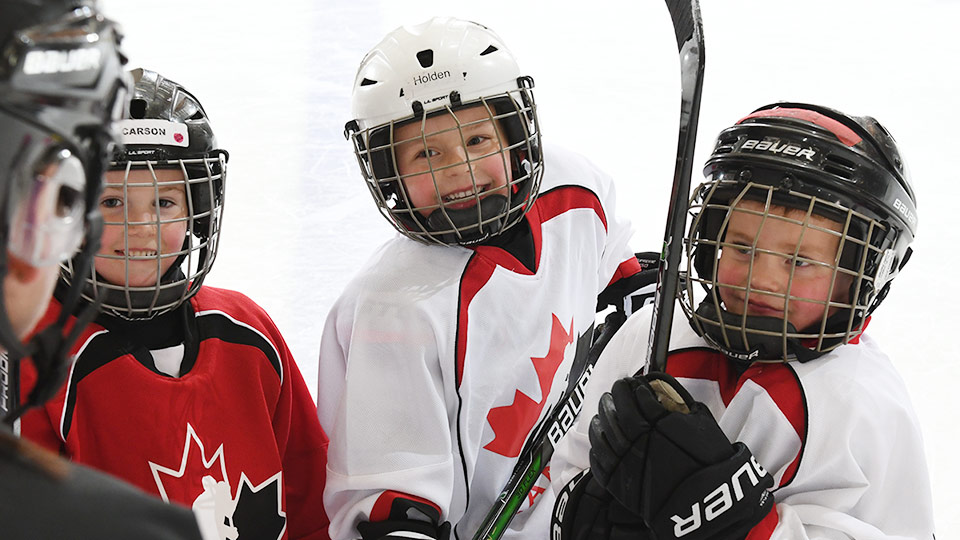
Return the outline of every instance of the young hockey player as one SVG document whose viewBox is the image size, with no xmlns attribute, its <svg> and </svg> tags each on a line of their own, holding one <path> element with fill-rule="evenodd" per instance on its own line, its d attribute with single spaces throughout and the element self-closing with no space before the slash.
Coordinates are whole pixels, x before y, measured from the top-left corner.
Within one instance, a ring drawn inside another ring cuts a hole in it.
<svg viewBox="0 0 960 540">
<path fill-rule="evenodd" d="M 677 318 L 672 326 L 671 351 L 661 371 L 642 365 L 649 335 L 651 310 L 640 310 L 615 335 L 597 363 L 603 366 L 591 381 L 580 418 L 555 456 L 554 477 L 560 485 L 554 527 L 565 538 L 803 539 L 808 538 L 933 538 L 931 495 L 920 430 L 902 380 L 864 328 L 909 257 L 917 223 L 915 198 L 894 138 L 872 117 L 852 117 L 826 107 L 785 102 L 758 109 L 721 133 L 704 170 L 708 180 L 695 190 L 686 249 L 686 284 L 678 301 L 687 318 Z M 589 473 L 568 480 L 589 464 Z"/>
<path fill-rule="evenodd" d="M 89 266 L 98 241 L 101 219 L 96 207 L 103 171 L 113 137 L 110 124 L 119 117 L 128 83 L 122 68 L 125 59 L 118 49 L 120 37 L 114 24 L 99 13 L 92 2 L 5 0 L 0 7 L 0 39 L 4 68 L 0 73 L 0 200 L 3 246 L 0 252 L 0 407 L 4 419 L 0 424 L 0 536 L 6 540 L 69 538 L 74 539 L 132 538 L 162 540 L 200 539 L 197 521 L 189 510 L 162 502 L 101 473 L 71 463 L 14 435 L 10 426 L 22 411 L 17 404 L 15 374 L 23 359 L 31 355 L 41 377 L 28 401 L 36 404 L 57 390 L 68 364 L 65 356 L 75 333 L 64 336 L 66 318 L 36 326 L 48 305 L 62 262 L 84 245 L 85 249 L 74 260 L 79 268 Z M 79 296 L 79 289 L 65 292 L 65 306 L 72 310 Z M 34 338 L 23 341 L 35 327 Z"/>
<path fill-rule="evenodd" d="M 95 271 L 82 272 L 70 265 L 65 271 L 65 284 L 84 283 L 85 299 L 102 298 L 101 315 L 86 329 L 73 353 L 77 356 L 65 386 L 44 408 L 24 416 L 22 434 L 77 461 L 109 472 L 158 497 L 190 506 L 200 515 L 203 532 L 211 538 L 327 538 L 327 521 L 322 504 L 327 440 L 316 417 L 314 402 L 277 327 L 260 307 L 239 293 L 201 285 L 217 253 L 226 175 L 227 152 L 219 149 L 208 117 L 198 100 L 179 84 L 146 69 L 132 71 L 134 85 L 129 120 L 121 121 L 123 150 L 115 155 L 98 205 L 106 218 L 101 247 L 95 258 Z M 57 318 L 61 304 L 53 301 L 46 318 Z"/>
<path fill-rule="evenodd" d="M 322 339 L 319 370 L 318 413 L 331 441 L 325 502 L 334 539 L 424 538 L 471 537 L 505 485 L 526 439 L 583 369 L 598 304 L 620 303 L 648 277 L 627 245 L 630 228 L 615 216 L 613 182 L 583 157 L 542 144 L 530 77 L 522 77 L 515 58 L 496 34 L 481 24 L 437 17 L 419 25 L 396 29 L 368 53 L 360 65 L 353 90 L 353 120 L 346 125 L 364 177 L 380 211 L 401 234 L 384 244 L 348 286 L 330 312 Z M 506 536 L 530 536 L 522 531 L 546 531 L 551 505 L 537 504 L 549 481 L 547 472 L 533 489 Z"/>
</svg>

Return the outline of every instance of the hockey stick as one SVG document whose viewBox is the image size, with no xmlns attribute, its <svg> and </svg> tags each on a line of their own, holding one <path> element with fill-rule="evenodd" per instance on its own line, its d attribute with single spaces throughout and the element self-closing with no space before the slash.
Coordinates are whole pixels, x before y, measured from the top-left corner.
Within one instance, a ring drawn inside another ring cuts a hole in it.
<svg viewBox="0 0 960 540">
<path fill-rule="evenodd" d="M 550 460 L 557 444 L 573 424 L 582 407 L 585 389 L 600 353 L 614 333 L 624 323 L 625 317 L 621 312 L 612 312 L 606 318 L 599 336 L 591 346 L 584 358 L 582 367 L 575 365 L 571 371 L 571 378 L 564 393 L 524 446 L 511 476 L 474 535 L 472 540 L 496 540 L 500 538 Z M 573 377 L 579 373 L 574 383 Z"/>
<path fill-rule="evenodd" d="M 667 333 L 663 342 L 661 356 L 665 360 L 675 298 L 678 286 L 679 246 L 673 246 L 673 239 L 683 239 L 686 209 L 689 190 L 704 65 L 702 27 L 698 0 L 665 0 L 671 15 L 681 60 L 682 101 L 678 151 L 673 190 L 659 272 L 651 335 Z M 555 446 L 571 427 L 582 406 L 584 389 L 589 379 L 600 350 L 616 328 L 608 327 L 599 340 L 596 354 L 589 354 L 582 373 L 573 386 L 569 387 L 547 419 L 527 442 L 506 485 L 474 535 L 472 540 L 496 540 L 500 538 L 552 456 Z M 670 291 L 668 309 L 663 308 L 664 291 Z M 662 317 L 668 317 L 665 325 L 659 323 Z M 649 360 L 652 346 L 646 355 Z"/>
<path fill-rule="evenodd" d="M 703 27 L 698 0 L 666 0 L 674 26 L 681 66 L 681 101 L 678 145 L 673 184 L 662 251 L 647 352 L 647 364 L 653 370 L 659 371 L 664 368 L 668 350 L 675 304 L 679 286 L 679 267 L 685 234 L 686 220 L 705 63 Z"/>
</svg>

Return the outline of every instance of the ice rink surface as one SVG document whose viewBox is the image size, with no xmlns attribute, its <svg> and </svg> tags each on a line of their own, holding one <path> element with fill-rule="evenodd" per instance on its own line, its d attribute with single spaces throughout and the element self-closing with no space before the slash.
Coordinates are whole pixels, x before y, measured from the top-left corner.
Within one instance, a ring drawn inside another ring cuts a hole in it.
<svg viewBox="0 0 960 540">
<path fill-rule="evenodd" d="M 586 154 L 618 181 L 618 211 L 632 219 L 636 250 L 658 249 L 662 239 L 676 148 L 679 84 L 677 49 L 666 9 L 659 1 L 569 1 L 293 0 L 254 3 L 213 0 L 102 0 L 104 11 L 124 25 L 131 66 L 155 70 L 187 86 L 204 103 L 221 143 L 231 154 L 221 249 L 208 284 L 242 291 L 267 309 L 285 335 L 311 390 L 315 392 L 319 341 L 325 315 L 344 285 L 379 244 L 395 233 L 377 212 L 341 131 L 350 117 L 350 90 L 360 58 L 389 30 L 442 14 L 480 21 L 497 31 L 518 57 L 522 71 L 534 77 L 544 138 Z M 955 163 L 960 145 L 960 74 L 956 22 L 960 20 L 960 0 L 812 0 L 791 3 L 754 0 L 703 0 L 707 63 L 696 160 L 702 165 L 718 132 L 761 105 L 781 100 L 804 101 L 877 117 L 897 137 L 912 172 L 920 223 L 913 257 L 868 328 L 890 354 L 911 391 L 924 433 L 933 483 L 938 538 L 960 537 L 959 405 L 954 393 L 960 380 L 960 355 L 956 275 L 960 266 L 956 237 L 960 180 Z M 694 184 L 700 179 L 700 165 L 694 165 Z"/>
</svg>

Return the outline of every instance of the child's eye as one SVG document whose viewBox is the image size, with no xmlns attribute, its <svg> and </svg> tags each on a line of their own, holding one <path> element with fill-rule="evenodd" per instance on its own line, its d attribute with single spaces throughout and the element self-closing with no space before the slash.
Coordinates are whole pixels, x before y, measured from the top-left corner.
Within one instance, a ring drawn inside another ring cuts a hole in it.
<svg viewBox="0 0 960 540">
<path fill-rule="evenodd" d="M 436 150 L 428 149 L 426 150 L 422 150 L 418 152 L 415 156 L 415 158 L 420 159 L 431 157 L 435 157 L 437 154 Z"/>
<path fill-rule="evenodd" d="M 467 140 L 467 145 L 470 146 L 481 144 L 489 139 L 489 137 L 480 135 L 474 135 Z"/>
<path fill-rule="evenodd" d="M 723 246 L 723 250 L 729 250 L 736 254 L 740 256 L 747 257 L 753 256 L 752 255 L 753 250 L 752 246 L 744 244 L 728 244 Z"/>
<path fill-rule="evenodd" d="M 159 206 L 162 208 L 167 208 L 172 207 L 177 205 L 177 202 L 171 199 L 160 199 L 159 202 Z"/>
<path fill-rule="evenodd" d="M 117 208 L 123 205 L 122 199 L 115 197 L 109 197 L 101 200 L 100 205 L 106 208 Z"/>
</svg>

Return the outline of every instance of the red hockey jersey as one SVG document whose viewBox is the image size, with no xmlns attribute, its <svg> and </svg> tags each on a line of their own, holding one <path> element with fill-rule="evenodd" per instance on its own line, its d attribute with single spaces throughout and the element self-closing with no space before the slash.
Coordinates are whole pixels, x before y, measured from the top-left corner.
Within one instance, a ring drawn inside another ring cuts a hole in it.
<svg viewBox="0 0 960 540">
<path fill-rule="evenodd" d="M 40 409 L 31 411 L 22 418 L 22 435 L 74 460 L 114 474 L 163 499 L 193 507 L 206 534 L 216 538 L 328 538 L 328 522 L 321 503 L 325 479 L 327 439 L 317 420 L 314 402 L 278 329 L 262 308 L 240 293 L 204 286 L 190 301 L 195 323 L 184 348 L 181 377 L 171 377 L 154 368 L 148 348 L 135 345 L 99 324 L 91 324 L 73 346 L 74 358 L 67 381 L 55 397 Z M 24 369 L 21 380 L 24 390 L 31 388 L 36 376 L 32 369 Z M 54 300 L 44 318 L 55 319 L 60 307 Z"/>
</svg>

